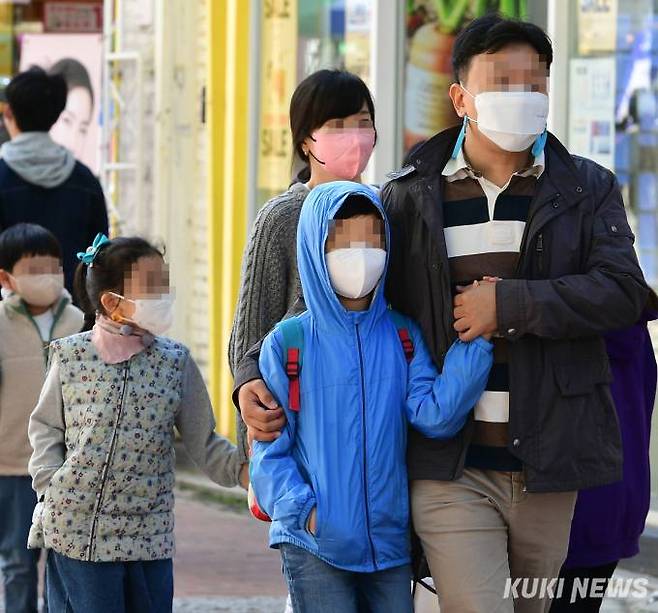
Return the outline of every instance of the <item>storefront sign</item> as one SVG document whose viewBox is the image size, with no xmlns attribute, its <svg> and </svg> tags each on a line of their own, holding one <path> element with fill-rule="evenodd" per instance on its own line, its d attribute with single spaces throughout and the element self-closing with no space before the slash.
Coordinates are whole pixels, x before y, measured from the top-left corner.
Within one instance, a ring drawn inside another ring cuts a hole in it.
<svg viewBox="0 0 658 613">
<path fill-rule="evenodd" d="M 578 0 L 578 51 L 580 55 L 588 55 L 601 52 L 612 52 L 616 49 L 617 35 L 618 0 Z"/>
<path fill-rule="evenodd" d="M 44 27 L 47 32 L 59 32 L 94 33 L 102 31 L 102 4 L 94 3 L 66 2 L 46 2 L 44 6 Z"/>
<path fill-rule="evenodd" d="M 615 150 L 615 71 L 616 63 L 614 58 L 577 58 L 570 61 L 569 148 L 571 152 L 594 160 L 609 169 L 614 170 Z"/>
<path fill-rule="evenodd" d="M 285 190 L 290 183 L 292 146 L 288 118 L 290 99 L 296 85 L 297 43 L 297 0 L 265 0 L 263 9 L 261 35 L 261 94 L 259 136 L 258 184 L 259 190 L 276 192 Z"/>
</svg>

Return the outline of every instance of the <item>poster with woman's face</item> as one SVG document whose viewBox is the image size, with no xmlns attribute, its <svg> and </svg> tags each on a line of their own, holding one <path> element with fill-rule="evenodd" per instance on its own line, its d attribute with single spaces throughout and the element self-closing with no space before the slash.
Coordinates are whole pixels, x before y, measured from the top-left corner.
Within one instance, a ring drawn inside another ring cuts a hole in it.
<svg viewBox="0 0 658 613">
<path fill-rule="evenodd" d="M 99 121 L 102 50 L 102 36 L 97 34 L 27 34 L 22 37 L 20 67 L 21 72 L 36 64 L 51 73 L 61 74 L 67 82 L 68 92 L 66 107 L 51 131 L 52 138 L 72 151 L 76 158 L 88 166 L 97 175 L 100 168 L 100 125 Z"/>
</svg>

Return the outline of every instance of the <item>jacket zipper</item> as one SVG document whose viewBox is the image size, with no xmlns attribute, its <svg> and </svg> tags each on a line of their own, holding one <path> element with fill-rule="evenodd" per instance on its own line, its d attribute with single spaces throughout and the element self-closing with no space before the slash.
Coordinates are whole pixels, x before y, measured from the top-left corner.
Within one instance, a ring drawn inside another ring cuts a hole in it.
<svg viewBox="0 0 658 613">
<path fill-rule="evenodd" d="M 543 272 L 543 256 L 544 252 L 543 239 L 543 234 L 540 232 L 537 239 L 536 248 L 538 263 L 538 270 L 541 275 Z"/>
<path fill-rule="evenodd" d="M 49 349 L 50 344 L 52 341 L 55 327 L 58 323 L 65 308 L 68 304 L 68 301 L 63 299 L 60 302 L 53 316 L 53 320 L 49 334 L 49 338 L 48 342 L 44 341 L 41 336 L 41 331 L 33 316 L 29 311 L 25 304 L 22 304 L 20 309 L 17 309 L 21 312 L 28 318 L 37 332 L 42 345 L 46 369 L 48 367 Z"/>
<path fill-rule="evenodd" d="M 124 407 L 125 395 L 130 367 L 130 363 L 128 360 L 124 368 L 122 388 L 119 400 L 118 409 L 109 450 L 108 450 L 102 470 L 101 481 L 93 516 L 88 544 L 88 548 L 87 561 L 92 561 L 92 555 L 99 514 L 109 471 L 109 466 L 111 465 L 116 446 L 118 435 L 118 430 Z"/>
<path fill-rule="evenodd" d="M 526 223 L 519 252 L 519 256 L 516 269 L 517 278 L 523 267 L 523 256 L 525 252 L 530 235 L 531 224 L 535 216 L 534 212 L 528 219 Z M 556 202 L 560 195 L 558 194 L 554 194 L 543 202 L 543 205 L 551 201 Z M 531 205 L 531 211 L 534 207 L 534 201 Z"/>
<path fill-rule="evenodd" d="M 362 409 L 363 431 L 363 464 L 364 486 L 364 492 L 366 516 L 366 526 L 371 554 L 375 571 L 377 568 L 374 545 L 372 538 L 370 528 L 370 517 L 368 497 L 367 453 L 366 443 L 367 439 L 366 420 L 366 396 L 364 374 L 364 364 L 361 341 L 358 324 L 355 324 L 360 365 L 360 371 L 362 394 Z"/>
</svg>

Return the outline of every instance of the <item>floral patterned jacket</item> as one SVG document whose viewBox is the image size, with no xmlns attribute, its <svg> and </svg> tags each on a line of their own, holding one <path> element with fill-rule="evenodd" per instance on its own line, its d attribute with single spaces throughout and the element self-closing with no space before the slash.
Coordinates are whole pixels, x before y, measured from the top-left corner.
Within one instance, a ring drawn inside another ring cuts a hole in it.
<svg viewBox="0 0 658 613">
<path fill-rule="evenodd" d="M 166 559 L 173 556 L 174 425 L 178 429 L 188 450 L 198 465 L 215 481 L 226 486 L 237 485 L 241 467 L 234 445 L 214 433 L 215 422 L 206 388 L 198 368 L 185 347 L 168 339 L 157 337 L 151 345 L 125 362 L 114 365 L 103 363 L 87 332 L 57 341 L 52 345 L 50 369 L 37 407 L 31 417 L 28 437 L 34 450 L 28 466 L 39 501 L 34 513 L 28 546 L 32 548 L 50 548 L 70 558 L 98 562 Z"/>
</svg>

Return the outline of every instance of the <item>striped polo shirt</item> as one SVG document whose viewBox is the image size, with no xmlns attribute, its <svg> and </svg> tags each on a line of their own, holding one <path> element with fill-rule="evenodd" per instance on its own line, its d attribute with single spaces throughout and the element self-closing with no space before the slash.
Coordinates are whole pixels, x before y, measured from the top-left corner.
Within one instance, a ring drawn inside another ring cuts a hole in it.
<svg viewBox="0 0 658 613">
<path fill-rule="evenodd" d="M 442 173 L 445 177 L 443 199 L 444 232 L 448 255 L 453 293 L 458 285 L 468 285 L 486 276 L 510 278 L 515 276 L 526 221 L 538 179 L 544 169 L 544 153 L 540 154 L 528 169 L 514 174 L 505 186 L 499 187 L 471 168 L 460 150 L 458 157 L 449 161 Z M 476 405 L 474 413 L 475 421 L 474 435 L 467 454 L 466 465 L 477 468 L 509 471 L 522 469 L 521 462 L 507 451 L 509 412 L 509 383 L 507 357 L 507 339 L 494 338 L 494 362 L 485 391 Z"/>
</svg>

